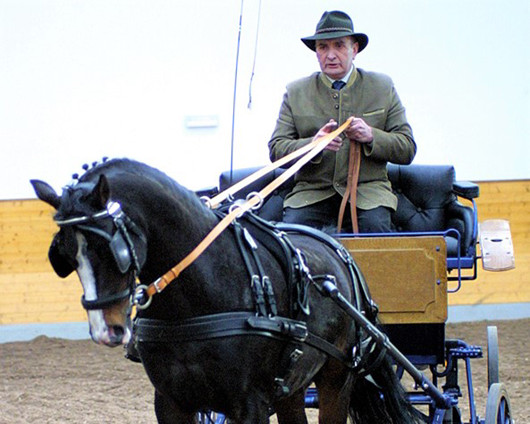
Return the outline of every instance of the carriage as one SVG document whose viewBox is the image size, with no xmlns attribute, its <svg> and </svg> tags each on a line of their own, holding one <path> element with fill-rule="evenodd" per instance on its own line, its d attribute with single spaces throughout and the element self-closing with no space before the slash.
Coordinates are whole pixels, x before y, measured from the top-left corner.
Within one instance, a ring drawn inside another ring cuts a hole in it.
<svg viewBox="0 0 530 424">
<path fill-rule="evenodd" d="M 340 234 L 335 236 L 348 250 L 359 265 L 368 282 L 371 293 L 379 307 L 379 316 L 384 325 L 384 331 L 397 351 L 390 352 L 396 362 L 397 371 L 402 378 L 405 370 L 413 374 L 414 390 L 408 393 L 409 400 L 415 405 L 427 408 L 428 423 L 482 424 L 511 423 L 510 401 L 506 387 L 500 380 L 497 328 L 491 325 L 487 329 L 487 344 L 488 394 L 485 415 L 481 416 L 475 405 L 473 382 L 470 360 L 483 357 L 483 347 L 466 344 L 464 340 L 446 339 L 445 326 L 448 316 L 448 295 L 457 292 L 465 281 L 475 280 L 480 259 L 484 270 L 503 271 L 514 268 L 513 249 L 508 221 L 491 220 L 479 224 L 475 200 L 479 195 L 479 185 L 466 181 L 456 181 L 454 167 L 447 165 L 388 165 L 387 169 L 394 193 L 398 196 L 398 209 L 392 217 L 393 234 Z M 290 179 L 270 196 L 255 213 L 267 220 L 281 222 L 283 198 L 291 189 L 294 182 Z M 259 168 L 245 168 L 220 174 L 219 186 L 198 192 L 199 195 L 214 196 L 259 171 Z M 281 170 L 247 186 L 237 193 L 236 199 L 248 198 L 252 193 L 259 192 L 281 174 Z M 469 420 L 462 418 L 458 399 L 463 396 L 458 368 L 465 365 L 465 388 L 467 392 Z M 318 408 L 318 394 L 314 388 L 308 388 L 305 398 L 306 408 Z M 224 417 L 214 414 L 213 418 L 203 415 L 204 422 L 224 422 Z M 426 376 L 419 373 L 418 369 L 429 370 L 432 383 L 420 380 Z M 407 358 L 405 365 L 401 362 L 401 353 Z"/>
<path fill-rule="evenodd" d="M 400 205 L 392 220 L 396 231 L 390 234 L 343 234 L 334 238 L 306 227 L 281 224 L 281 203 L 292 179 L 263 196 L 257 194 L 276 176 L 286 175 L 277 169 L 237 191 L 234 201 L 210 211 L 194 195 L 214 197 L 255 171 L 249 168 L 222 174 L 219 187 L 192 194 L 158 171 L 133 161 L 116 160 L 93 166 L 59 197 L 47 183 L 32 181 L 39 198 L 57 208 L 55 219 L 60 228 L 50 247 L 49 258 L 57 274 L 63 277 L 76 270 L 84 287 L 83 305 L 87 311 L 93 340 L 112 347 L 126 342 L 136 348 L 155 389 L 155 408 L 159 422 L 226 422 L 224 414 L 241 423 L 265 423 L 273 409 L 281 422 L 305 422 L 305 408 L 319 408 L 322 423 L 344 422 L 348 413 L 355 422 L 512 423 L 508 392 L 499 378 L 496 328 L 488 329 L 488 396 L 485 419 L 480 418 L 474 403 L 470 360 L 483 355 L 482 348 L 445 337 L 448 291 L 457 291 L 464 281 L 477 278 L 477 244 L 479 233 L 474 199 L 479 195 L 476 184 L 456 182 L 452 166 L 389 165 L 388 171 Z M 483 266 L 496 271 L 513 267 L 513 251 L 507 222 L 497 221 L 482 223 L 480 236 Z M 466 364 L 470 419 L 463 421 L 458 403 L 461 392 L 458 369 L 461 362 Z M 407 371 L 416 387 L 406 394 L 398 379 Z M 219 230 L 212 239 L 202 233 L 216 223 L 225 223 L 228 231 Z M 133 298 L 138 306 L 134 337 L 131 344 L 131 307 Z M 466 200 L 471 206 L 462 205 L 456 196 Z M 248 197 L 243 207 L 236 199 Z M 233 289 L 227 293 L 224 284 L 232 284 Z M 430 370 L 430 379 L 419 370 Z M 242 213 L 252 207 L 255 213 Z"/>
</svg>

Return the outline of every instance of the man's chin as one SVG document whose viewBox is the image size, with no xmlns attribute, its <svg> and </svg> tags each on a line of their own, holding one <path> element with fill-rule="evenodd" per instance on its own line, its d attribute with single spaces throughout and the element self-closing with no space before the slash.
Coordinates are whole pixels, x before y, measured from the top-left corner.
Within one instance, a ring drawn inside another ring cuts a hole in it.
<svg viewBox="0 0 530 424">
<path fill-rule="evenodd" d="M 343 78 L 346 74 L 342 69 L 334 68 L 328 69 L 330 68 L 326 68 L 324 72 L 328 77 L 334 80 L 339 80 Z"/>
</svg>

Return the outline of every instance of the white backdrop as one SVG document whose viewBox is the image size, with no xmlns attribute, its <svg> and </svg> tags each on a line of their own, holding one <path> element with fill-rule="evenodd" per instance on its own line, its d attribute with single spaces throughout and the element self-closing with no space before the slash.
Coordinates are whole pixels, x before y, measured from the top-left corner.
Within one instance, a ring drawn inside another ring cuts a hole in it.
<svg viewBox="0 0 530 424">
<path fill-rule="evenodd" d="M 216 184 L 219 173 L 230 168 L 232 109 L 241 0 L 196 0 L 188 2 L 169 0 L 0 0 L 0 138 L 2 145 L 0 199 L 34 198 L 29 178 L 45 179 L 59 190 L 83 164 L 105 157 L 132 157 L 159 168 L 193 190 Z M 370 44 L 355 60 L 358 67 L 390 74 L 403 101 L 418 144 L 416 163 L 455 164 L 458 179 L 481 180 L 530 179 L 530 0 L 438 0 L 374 0 L 370 1 L 266 0 L 244 0 L 243 7 L 234 136 L 234 167 L 268 164 L 267 143 L 274 126 L 286 83 L 319 70 L 315 56 L 299 39 L 312 34 L 323 10 L 343 9 L 353 17 L 356 30 L 369 34 Z M 199 119 L 218 123 L 208 128 L 190 128 L 185 122 Z M 255 58 L 255 76 L 249 86 Z M 252 105 L 247 107 L 251 87 Z"/>
</svg>

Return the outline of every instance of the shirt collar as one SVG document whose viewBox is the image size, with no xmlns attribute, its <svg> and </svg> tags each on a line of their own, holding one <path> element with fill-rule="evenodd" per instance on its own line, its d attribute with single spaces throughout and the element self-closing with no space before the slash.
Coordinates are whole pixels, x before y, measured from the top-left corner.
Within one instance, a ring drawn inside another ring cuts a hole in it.
<svg viewBox="0 0 530 424">
<path fill-rule="evenodd" d="M 347 83 L 348 83 L 350 77 L 355 68 L 352 64 L 352 66 L 347 74 L 341 79 L 339 80 Z M 338 80 L 335 80 L 324 74 L 331 84 L 336 81 L 340 81 Z"/>
</svg>

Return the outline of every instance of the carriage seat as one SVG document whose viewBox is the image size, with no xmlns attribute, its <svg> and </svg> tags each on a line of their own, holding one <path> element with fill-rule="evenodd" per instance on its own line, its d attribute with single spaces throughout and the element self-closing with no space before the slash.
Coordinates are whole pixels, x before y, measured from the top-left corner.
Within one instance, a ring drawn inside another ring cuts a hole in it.
<svg viewBox="0 0 530 424">
<path fill-rule="evenodd" d="M 459 202 L 458 196 L 471 200 L 479 196 L 479 186 L 473 183 L 456 181 L 454 167 L 449 165 L 399 165 L 389 164 L 387 170 L 394 192 L 398 198 L 398 208 L 392 215 L 392 228 L 394 232 L 409 233 L 447 232 L 446 237 L 448 257 L 474 258 L 477 235 L 476 210 L 472 207 L 466 206 Z M 294 186 L 293 177 L 271 194 L 258 212 L 259 217 L 272 221 L 281 222 L 283 214 L 283 200 Z M 245 168 L 224 172 L 220 176 L 219 188 L 221 192 L 259 169 L 260 168 Z M 273 172 L 246 187 L 234 196 L 238 198 L 245 198 L 250 192 L 259 191 L 284 171 L 280 169 Z"/>
</svg>

